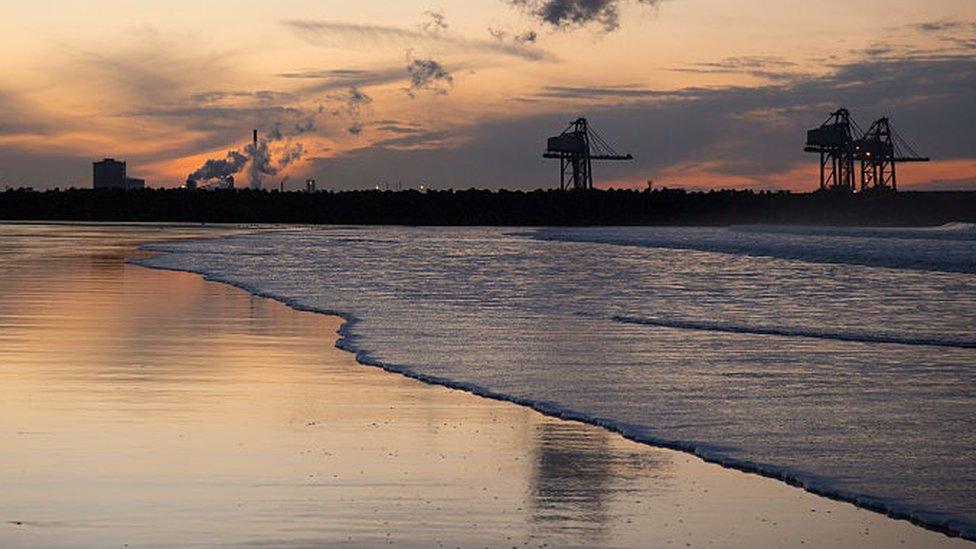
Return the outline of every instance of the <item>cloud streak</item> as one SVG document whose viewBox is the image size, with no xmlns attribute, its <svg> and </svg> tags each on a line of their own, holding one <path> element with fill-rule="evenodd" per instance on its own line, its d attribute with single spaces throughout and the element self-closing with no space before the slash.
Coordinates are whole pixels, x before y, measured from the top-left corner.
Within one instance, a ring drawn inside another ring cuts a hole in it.
<svg viewBox="0 0 976 549">
<path fill-rule="evenodd" d="M 555 61 L 553 55 L 528 43 L 506 42 L 490 39 L 472 39 L 449 33 L 442 19 L 434 19 L 440 23 L 429 23 L 421 29 L 411 29 L 399 27 L 330 21 L 304 20 L 290 20 L 283 23 L 308 42 L 319 46 L 340 49 L 357 49 L 372 50 L 378 47 L 384 47 L 406 50 L 422 46 L 429 47 L 441 47 L 448 51 L 513 57 L 532 62 Z"/>
</svg>

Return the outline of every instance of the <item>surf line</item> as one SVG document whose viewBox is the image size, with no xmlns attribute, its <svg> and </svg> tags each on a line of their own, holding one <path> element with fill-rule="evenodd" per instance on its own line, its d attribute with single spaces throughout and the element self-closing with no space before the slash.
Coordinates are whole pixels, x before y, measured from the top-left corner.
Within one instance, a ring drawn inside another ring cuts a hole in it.
<svg viewBox="0 0 976 549">
<path fill-rule="evenodd" d="M 849 342 L 935 347 L 966 349 L 976 349 L 976 341 L 961 341 L 891 336 L 880 334 L 850 334 L 779 327 L 756 327 L 688 320 L 675 320 L 621 316 L 612 316 L 612 320 L 619 323 L 698 331 L 786 337 L 797 337 Z"/>
</svg>

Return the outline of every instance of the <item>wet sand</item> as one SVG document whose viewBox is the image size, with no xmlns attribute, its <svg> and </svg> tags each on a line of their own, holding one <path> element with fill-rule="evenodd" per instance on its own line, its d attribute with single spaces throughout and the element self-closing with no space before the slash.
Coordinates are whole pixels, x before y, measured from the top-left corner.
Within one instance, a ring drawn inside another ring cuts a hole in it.
<svg viewBox="0 0 976 549">
<path fill-rule="evenodd" d="M 428 385 L 356 363 L 351 355 L 333 348 L 341 319 L 302 312 L 190 274 L 155 271 L 124 263 L 138 241 L 212 235 L 227 229 L 130 227 L 0 226 L 0 547 L 286 546 L 551 547 L 970 547 L 970 543 L 807 493 L 773 480 L 713 466 L 683 453 L 641 445 L 595 427 L 550 418 L 518 406 Z"/>
</svg>

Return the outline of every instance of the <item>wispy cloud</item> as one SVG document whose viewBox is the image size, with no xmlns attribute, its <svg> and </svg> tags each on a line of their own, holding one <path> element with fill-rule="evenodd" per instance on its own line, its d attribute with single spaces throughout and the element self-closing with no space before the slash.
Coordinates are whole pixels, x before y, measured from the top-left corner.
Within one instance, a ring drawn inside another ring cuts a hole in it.
<svg viewBox="0 0 976 549">
<path fill-rule="evenodd" d="M 534 96 L 538 98 L 576 100 L 637 99 L 649 99 L 675 96 L 681 92 L 655 90 L 635 85 L 623 85 L 621 86 L 546 86 Z"/>
<path fill-rule="evenodd" d="M 695 63 L 691 65 L 670 69 L 674 72 L 680 72 L 698 74 L 714 74 L 745 75 L 772 80 L 785 80 L 799 77 L 803 75 L 798 64 L 780 57 L 770 56 L 740 56 L 736 57 L 730 57 L 717 61 Z"/>
<path fill-rule="evenodd" d="M 507 56 L 535 62 L 556 60 L 553 55 L 528 43 L 503 42 L 491 39 L 472 39 L 448 32 L 446 28 L 441 26 L 413 29 L 400 27 L 330 21 L 306 20 L 288 20 L 285 24 L 310 43 L 324 47 L 343 49 L 360 49 L 373 50 L 384 47 L 406 50 L 423 46 L 436 48 L 440 47 L 453 52 L 460 52 Z"/>
<path fill-rule="evenodd" d="M 300 93 L 309 93 L 354 88 L 367 88 L 401 82 L 407 79 L 408 73 L 401 64 L 373 69 L 347 69 L 309 70 L 295 71 L 277 74 L 279 78 L 310 81 L 310 83 L 302 88 Z"/>
</svg>

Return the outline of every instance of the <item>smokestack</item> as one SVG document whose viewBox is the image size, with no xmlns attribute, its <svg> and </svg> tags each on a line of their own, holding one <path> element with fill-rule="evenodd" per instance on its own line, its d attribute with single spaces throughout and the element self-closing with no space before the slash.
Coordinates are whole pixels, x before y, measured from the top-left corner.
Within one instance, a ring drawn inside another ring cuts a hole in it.
<svg viewBox="0 0 976 549">
<path fill-rule="evenodd" d="M 253 142 L 255 146 L 255 149 L 258 143 L 258 131 L 259 130 L 255 129 L 253 131 Z"/>
</svg>

